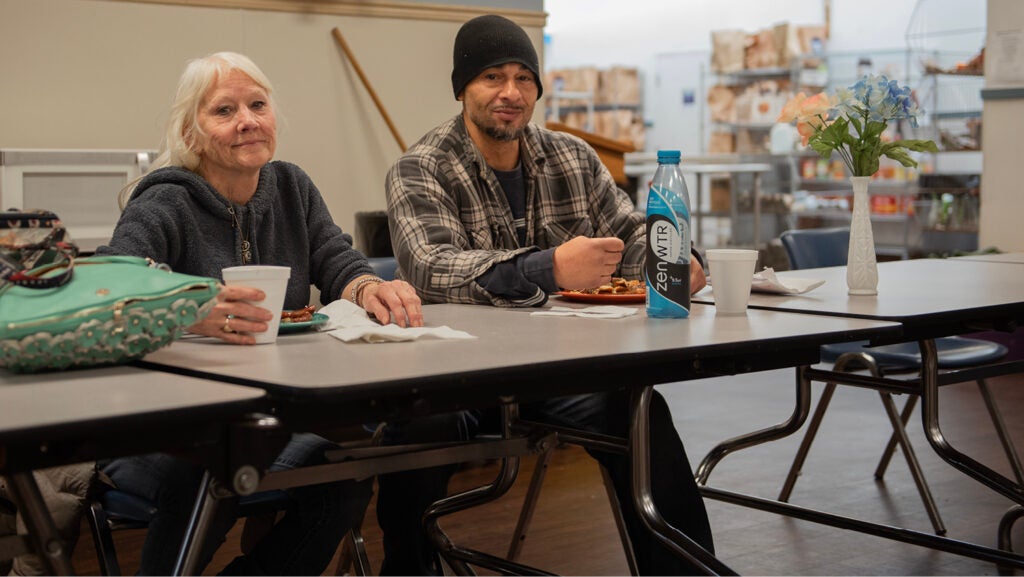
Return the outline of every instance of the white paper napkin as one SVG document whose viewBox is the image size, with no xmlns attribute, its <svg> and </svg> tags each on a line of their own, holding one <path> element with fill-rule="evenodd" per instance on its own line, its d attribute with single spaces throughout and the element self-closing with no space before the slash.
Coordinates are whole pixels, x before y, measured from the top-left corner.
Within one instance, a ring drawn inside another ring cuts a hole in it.
<svg viewBox="0 0 1024 577">
<path fill-rule="evenodd" d="M 422 338 L 449 339 L 472 339 L 477 337 L 465 332 L 453 329 L 447 326 L 433 327 L 412 327 L 402 328 L 395 324 L 381 325 L 369 317 L 365 310 L 346 300 L 338 299 L 316 312 L 329 316 L 329 321 L 317 328 L 321 331 L 327 331 L 329 335 L 345 342 L 351 342 L 360 340 L 372 343 L 410 341 Z"/>
<path fill-rule="evenodd" d="M 611 319 L 627 317 L 636 314 L 638 308 L 632 307 L 625 307 L 610 305 L 595 306 L 580 308 L 575 308 L 560 306 L 553 306 L 548 309 L 539 310 L 531 313 L 531 316 L 576 316 L 586 318 L 594 318 Z"/>
<path fill-rule="evenodd" d="M 802 294 L 810 291 L 824 284 L 826 280 L 820 279 L 799 278 L 787 276 L 783 278 L 779 278 L 771 267 L 765 267 L 762 271 L 754 274 L 752 281 L 751 289 L 755 291 L 782 294 Z"/>
</svg>

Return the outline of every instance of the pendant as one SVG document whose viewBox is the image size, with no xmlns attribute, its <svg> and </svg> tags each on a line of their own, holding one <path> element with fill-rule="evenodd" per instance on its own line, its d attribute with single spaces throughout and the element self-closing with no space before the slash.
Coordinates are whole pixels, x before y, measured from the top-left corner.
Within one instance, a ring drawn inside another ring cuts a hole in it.
<svg viewBox="0 0 1024 577">
<path fill-rule="evenodd" d="M 252 258 L 250 241 L 244 240 L 242 242 L 242 256 L 243 264 L 246 264 L 250 262 Z"/>
</svg>

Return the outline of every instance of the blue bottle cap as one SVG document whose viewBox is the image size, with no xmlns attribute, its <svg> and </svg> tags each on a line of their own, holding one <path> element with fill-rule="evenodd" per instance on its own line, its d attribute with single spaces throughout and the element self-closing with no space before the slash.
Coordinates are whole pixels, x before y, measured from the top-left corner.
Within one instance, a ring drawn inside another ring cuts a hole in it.
<svg viewBox="0 0 1024 577">
<path fill-rule="evenodd" d="M 657 154 L 659 164 L 660 163 L 675 163 L 679 162 L 681 158 L 681 154 L 679 150 L 659 150 Z"/>
</svg>

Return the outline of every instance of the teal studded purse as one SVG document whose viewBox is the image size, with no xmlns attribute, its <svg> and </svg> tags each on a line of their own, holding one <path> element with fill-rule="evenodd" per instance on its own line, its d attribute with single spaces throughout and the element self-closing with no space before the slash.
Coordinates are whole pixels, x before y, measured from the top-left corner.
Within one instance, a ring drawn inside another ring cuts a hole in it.
<svg viewBox="0 0 1024 577">
<path fill-rule="evenodd" d="M 170 344 L 185 328 L 203 317 L 215 303 L 220 284 L 216 279 L 175 273 L 145 258 L 121 256 L 80 258 L 36 268 L 7 279 L 0 287 L 0 366 L 16 372 L 59 370 L 129 362 Z"/>
</svg>

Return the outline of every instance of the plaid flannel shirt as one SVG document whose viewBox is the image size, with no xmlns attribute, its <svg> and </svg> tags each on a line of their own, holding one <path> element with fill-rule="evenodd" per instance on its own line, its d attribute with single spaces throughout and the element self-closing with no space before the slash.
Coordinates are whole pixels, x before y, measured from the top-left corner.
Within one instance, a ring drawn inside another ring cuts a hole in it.
<svg viewBox="0 0 1024 577">
<path fill-rule="evenodd" d="M 556 247 L 577 236 L 622 238 L 626 246 L 617 276 L 641 278 L 645 241 L 644 217 L 617 186 L 591 147 L 577 137 L 529 125 L 520 141 L 520 156 L 526 179 L 526 246 L 518 243 L 509 205 L 496 177 L 469 136 L 461 114 L 425 135 L 392 166 L 385 180 L 391 238 L 401 277 L 413 285 L 425 302 L 475 303 L 502 306 L 529 306 L 543 302 L 546 297 L 539 287 L 536 296 L 517 301 L 488 292 L 474 280 L 496 264 L 529 252 Z"/>
</svg>

